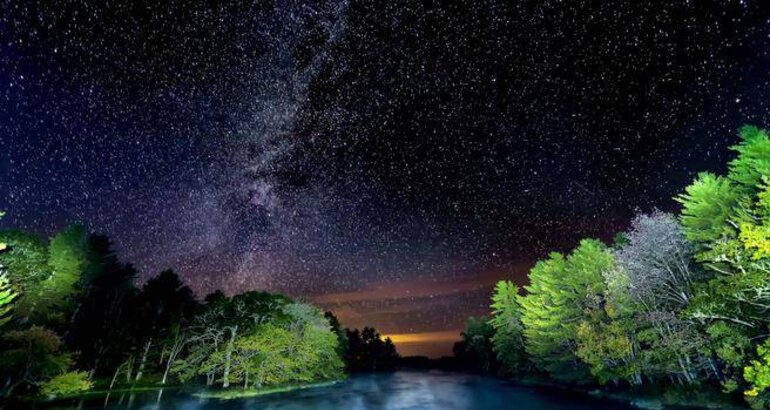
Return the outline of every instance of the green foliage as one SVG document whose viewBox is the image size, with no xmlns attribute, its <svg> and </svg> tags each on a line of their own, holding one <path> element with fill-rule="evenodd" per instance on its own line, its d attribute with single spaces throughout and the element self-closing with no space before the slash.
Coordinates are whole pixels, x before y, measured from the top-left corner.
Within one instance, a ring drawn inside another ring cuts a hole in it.
<svg viewBox="0 0 770 410">
<path fill-rule="evenodd" d="M 43 280 L 48 276 L 49 270 L 47 266 L 47 248 L 45 242 L 36 235 L 21 231 L 12 230 L 8 231 L 0 231 L 0 242 L 6 245 L 3 252 L 0 252 L 0 264 L 7 268 L 10 282 L 22 291 Z"/>
<path fill-rule="evenodd" d="M 585 308 L 583 318 L 576 328 L 576 356 L 588 365 L 592 376 L 600 383 L 627 381 L 633 385 L 641 385 L 642 368 L 637 354 L 640 349 L 637 338 L 638 325 L 633 316 L 635 308 L 629 294 L 630 277 L 621 269 L 613 265 L 605 268 L 602 272 L 604 287 L 602 293 L 594 295 Z"/>
<path fill-rule="evenodd" d="M 729 178 L 733 181 L 751 191 L 761 184 L 762 180 L 770 175 L 770 141 L 768 137 L 767 131 L 753 126 L 745 125 L 739 132 L 742 142 L 730 148 L 739 155 L 729 163 Z"/>
<path fill-rule="evenodd" d="M 12 317 L 11 314 L 14 306 L 14 302 L 18 295 L 12 287 L 5 272 L 0 269 L 0 327 L 4 325 L 10 321 Z"/>
<path fill-rule="evenodd" d="M 53 236 L 50 241 L 49 246 L 48 266 L 51 272 L 49 277 L 42 282 L 44 297 L 41 298 L 43 302 L 43 309 L 55 308 L 60 311 L 66 311 L 72 308 L 72 299 L 79 291 L 78 284 L 87 271 L 89 256 L 88 234 L 82 226 L 71 226 Z"/>
<path fill-rule="evenodd" d="M 225 388 L 238 381 L 247 387 L 328 380 L 342 377 L 343 365 L 339 322 L 334 332 L 327 318 L 314 306 L 292 302 L 288 297 L 262 292 L 248 292 L 228 297 L 219 292 L 206 298 L 206 305 L 201 307 L 191 291 L 173 271 L 168 270 L 149 280 L 138 293 L 133 282 L 136 272 L 131 266 L 118 261 L 106 237 L 88 235 L 82 227 L 74 226 L 55 234 L 47 244 L 30 234 L 18 231 L 0 232 L 0 264 L 13 267 L 13 273 L 0 270 L 0 326 L 10 322 L 11 307 L 15 317 L 0 341 L 0 377 L 3 381 L 3 395 L 39 393 L 48 397 L 75 394 L 91 388 L 90 375 L 109 377 L 112 383 L 136 383 L 145 374 L 163 374 L 162 383 L 172 373 L 185 382 L 203 378 L 209 386 L 218 381 Z M 390 340 L 383 341 L 376 335 L 384 351 L 396 351 Z M 78 357 L 77 367 L 90 371 L 70 370 Z M 375 359 L 387 361 L 386 354 Z"/>
<path fill-rule="evenodd" d="M 727 223 L 733 208 L 737 205 L 739 197 L 739 189 L 727 178 L 708 173 L 701 173 L 695 181 L 685 189 L 685 193 L 675 199 L 683 205 L 682 213 L 680 217 L 687 239 L 697 244 L 702 244 L 718 240 L 724 236 L 734 234 L 735 227 Z"/>
<path fill-rule="evenodd" d="M 496 286 L 492 299 L 492 318 L 489 322 L 494 329 L 494 334 L 492 338 L 493 349 L 502 367 L 503 372 L 509 374 L 516 374 L 523 370 L 525 357 L 524 347 L 523 328 L 521 321 L 521 307 L 518 300 L 520 290 L 518 286 L 509 281 L 499 281 Z"/>
<path fill-rule="evenodd" d="M 586 369 L 576 355 L 577 340 L 577 327 L 583 317 L 583 313 L 594 298 L 603 292 L 603 272 L 611 268 L 613 264 L 613 257 L 606 247 L 599 240 L 582 240 L 578 247 L 566 258 L 558 253 L 552 253 L 547 260 L 538 262 L 530 273 L 530 285 L 525 287 L 527 295 L 518 299 L 522 309 L 521 321 L 524 326 L 524 331 L 526 351 L 538 367 L 548 372 L 555 378 L 576 381 L 585 380 Z"/>
<path fill-rule="evenodd" d="M 18 295 L 11 284 L 7 274 L 1 262 L 0 263 L 0 328 L 11 320 L 11 312 L 14 306 L 14 303 Z M 0 254 L 4 253 L 7 249 L 7 243 L 0 240 Z M 4 212 L 0 212 L 0 218 L 4 217 Z"/>
<path fill-rule="evenodd" d="M 38 326 L 33 326 L 29 329 L 6 332 L 3 336 L 3 341 L 6 347 L 0 354 L 0 367 L 2 373 L 7 379 L 13 381 L 7 392 L 9 394 L 19 386 L 24 385 L 34 387 L 53 377 L 66 371 L 72 363 L 71 355 L 62 351 L 62 343 L 60 337 L 51 330 Z"/>
<path fill-rule="evenodd" d="M 770 338 L 756 348 L 757 358 L 749 362 L 743 369 L 743 377 L 750 387 L 743 392 L 752 407 L 763 408 L 770 403 L 770 395 L 768 391 L 770 388 Z"/>
<path fill-rule="evenodd" d="M 198 376 L 205 376 L 208 383 L 220 382 L 225 387 L 239 382 L 245 389 L 282 384 L 327 380 L 341 377 L 344 365 L 342 361 L 338 335 L 333 331 L 323 312 L 313 306 L 299 303 L 290 303 L 284 296 L 255 292 L 248 292 L 231 298 L 221 297 L 210 298 L 205 310 L 195 318 L 189 330 L 190 343 L 186 352 L 176 363 L 173 370 L 181 380 L 186 381 Z"/>
<path fill-rule="evenodd" d="M 685 312 L 687 316 L 704 324 L 711 339 L 709 348 L 720 361 L 723 375 L 722 380 L 726 390 L 733 390 L 739 387 L 741 373 L 757 378 L 761 374 L 755 366 L 745 366 L 753 354 L 749 349 L 752 340 L 764 338 L 762 331 L 770 321 L 767 313 L 770 308 L 770 191 L 768 184 L 770 176 L 770 139 L 764 130 L 748 126 L 741 129 L 741 142 L 731 148 L 739 155 L 730 162 L 727 177 L 710 177 L 710 183 L 704 183 L 703 178 L 695 181 L 679 199 L 684 207 L 681 219 L 689 238 L 699 247 L 698 258 L 712 274 L 708 280 L 697 284 L 695 294 Z M 753 398 L 755 404 L 762 401 L 761 393 L 751 388 L 747 391 L 757 393 Z M 700 192 L 696 196 L 690 192 Z"/>
<path fill-rule="evenodd" d="M 40 389 L 40 395 L 51 398 L 78 394 L 89 390 L 93 387 L 93 383 L 87 371 L 71 371 L 56 376 L 49 380 L 43 383 Z"/>
<path fill-rule="evenodd" d="M 238 339 L 235 345 L 233 376 L 234 381 L 243 383 L 244 387 L 259 387 L 292 383 L 303 383 L 319 380 L 327 380 L 342 377 L 343 362 L 337 352 L 337 339 L 335 334 L 321 327 L 306 323 L 300 331 L 294 331 L 289 328 L 270 323 L 258 326 L 253 332 Z"/>
<path fill-rule="evenodd" d="M 632 339 L 627 327 L 623 323 L 618 321 L 602 322 L 594 324 L 589 321 L 582 321 L 577 328 L 577 344 L 576 355 L 590 367 L 591 374 L 602 384 L 612 381 L 631 379 L 637 373 L 631 361 L 633 353 Z"/>
<path fill-rule="evenodd" d="M 755 261 L 770 259 L 770 176 L 763 176 L 754 211 L 747 211 L 739 226 L 739 240 L 744 246 L 745 250 L 751 253 L 751 259 Z"/>
<path fill-rule="evenodd" d="M 12 271 L 11 281 L 23 290 L 18 306 L 18 315 L 39 324 L 62 324 L 72 311 L 75 299 L 79 293 L 81 279 L 87 273 L 89 254 L 88 235 L 82 226 L 72 226 L 58 233 L 52 237 L 47 248 L 34 236 L 23 232 L 7 232 L 3 240 L 8 241 L 10 248 L 8 255 L 2 262 Z"/>
</svg>

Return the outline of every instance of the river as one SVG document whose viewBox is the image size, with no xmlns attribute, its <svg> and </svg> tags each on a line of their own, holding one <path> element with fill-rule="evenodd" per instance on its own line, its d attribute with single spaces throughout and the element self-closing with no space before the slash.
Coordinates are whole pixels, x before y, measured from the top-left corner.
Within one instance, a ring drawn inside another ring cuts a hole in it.
<svg viewBox="0 0 770 410">
<path fill-rule="evenodd" d="M 354 375 L 345 381 L 332 385 L 250 398 L 224 400 L 214 399 L 202 399 L 181 391 L 166 391 L 160 396 L 155 392 L 113 394 L 106 404 L 104 397 L 74 402 L 69 406 L 46 407 L 46 409 L 69 410 L 73 409 L 144 410 L 158 409 L 189 410 L 233 410 L 237 409 L 292 410 L 311 409 L 315 410 L 398 409 L 430 410 L 477 409 L 527 409 L 554 410 L 558 409 L 613 410 L 628 410 L 628 406 L 616 402 L 600 400 L 553 390 L 545 390 L 516 386 L 506 382 L 488 377 L 436 371 L 399 371 L 394 373 Z"/>
</svg>

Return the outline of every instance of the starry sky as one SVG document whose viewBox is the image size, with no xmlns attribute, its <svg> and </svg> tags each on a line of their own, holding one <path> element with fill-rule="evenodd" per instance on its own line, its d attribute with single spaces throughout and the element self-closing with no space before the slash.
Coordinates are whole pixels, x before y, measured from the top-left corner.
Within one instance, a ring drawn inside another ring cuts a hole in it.
<svg viewBox="0 0 770 410">
<path fill-rule="evenodd" d="M 2 223 L 48 235 L 69 223 L 82 222 L 95 232 L 110 235 L 123 260 L 135 262 L 142 280 L 172 266 L 200 296 L 219 288 L 228 293 L 257 289 L 284 292 L 335 311 L 346 326 L 372 325 L 395 339 L 402 354 L 447 355 L 467 316 L 487 313 L 492 285 L 502 278 L 525 284 L 527 269 L 551 250 L 568 251 L 583 236 L 607 240 L 627 226 L 633 213 L 677 209 L 672 199 L 699 170 L 722 170 L 738 127 L 746 122 L 770 127 L 770 4 L 763 1 L 714 0 L 622 1 L 362 1 L 358 0 L 190 1 L 0 1 L 0 208 L 8 212 Z"/>
</svg>

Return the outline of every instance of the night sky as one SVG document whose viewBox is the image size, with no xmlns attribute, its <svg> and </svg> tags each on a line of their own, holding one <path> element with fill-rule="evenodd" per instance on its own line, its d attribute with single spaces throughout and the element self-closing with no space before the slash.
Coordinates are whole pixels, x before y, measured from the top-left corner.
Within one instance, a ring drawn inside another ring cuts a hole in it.
<svg viewBox="0 0 770 410">
<path fill-rule="evenodd" d="M 0 208 L 8 212 L 2 223 L 47 235 L 73 221 L 111 237 L 122 258 L 138 265 L 142 280 L 172 266 L 200 296 L 219 288 L 228 293 L 257 289 L 284 292 L 334 310 L 346 326 L 372 325 L 394 337 L 402 354 L 447 354 L 467 316 L 487 313 L 492 284 L 503 277 L 525 284 L 527 269 L 551 250 L 568 251 L 582 236 L 608 239 L 628 225 L 635 211 L 676 210 L 673 198 L 700 170 L 722 171 L 740 124 L 770 125 L 770 4 L 765 1 L 523 1 L 170 1 L 0 1 Z"/>
</svg>

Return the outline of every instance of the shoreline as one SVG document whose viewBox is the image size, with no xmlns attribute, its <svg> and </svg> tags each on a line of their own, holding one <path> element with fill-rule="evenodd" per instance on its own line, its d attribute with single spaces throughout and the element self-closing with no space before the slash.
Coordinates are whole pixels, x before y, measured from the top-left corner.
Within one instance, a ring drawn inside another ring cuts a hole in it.
<svg viewBox="0 0 770 410">
<path fill-rule="evenodd" d="M 285 385 L 281 386 L 268 387 L 257 389 L 241 389 L 237 388 L 224 390 L 203 390 L 192 394 L 192 396 L 207 399 L 214 399 L 225 400 L 243 398 L 255 397 L 273 394 L 289 392 L 331 386 L 344 381 L 344 379 L 333 380 L 313 383 Z"/>
</svg>

